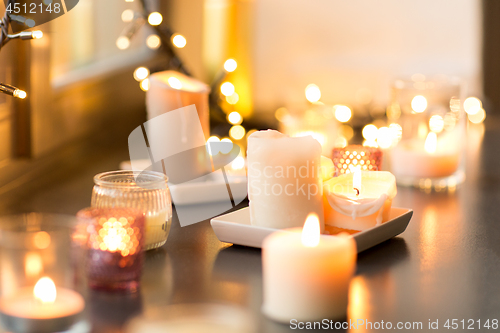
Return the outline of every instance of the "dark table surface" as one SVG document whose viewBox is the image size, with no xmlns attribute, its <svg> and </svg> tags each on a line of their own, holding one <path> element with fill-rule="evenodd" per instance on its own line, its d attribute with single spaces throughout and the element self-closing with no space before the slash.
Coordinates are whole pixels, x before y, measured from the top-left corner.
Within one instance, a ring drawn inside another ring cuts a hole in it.
<svg viewBox="0 0 500 333">
<path fill-rule="evenodd" d="M 497 331 L 492 328 L 488 330 L 482 326 L 487 320 L 500 319 L 500 150 L 500 122 L 490 117 L 484 126 L 474 126 L 469 129 L 467 152 L 467 180 L 455 191 L 427 192 L 417 189 L 399 187 L 394 206 L 413 208 L 414 215 L 406 231 L 399 236 L 359 254 L 356 274 L 351 284 L 348 318 L 368 320 L 372 322 L 422 322 L 424 332 L 428 330 L 429 321 L 439 320 L 439 332 L 449 330 L 443 327 L 447 320 L 457 319 L 459 329 L 450 331 L 462 331 L 462 318 L 467 328 L 472 318 L 476 331 L 481 320 L 481 331 Z M 260 314 L 262 299 L 261 250 L 222 243 L 217 239 L 208 221 L 181 228 L 175 217 L 166 246 L 147 253 L 141 292 L 131 295 L 120 295 L 93 293 L 90 297 L 90 313 L 94 332 L 122 332 L 124 321 L 147 309 L 181 303 L 222 302 L 242 306 L 255 316 L 259 332 L 283 332 L 294 331 L 287 326 L 272 322 Z M 116 169 L 120 161 L 127 159 L 127 147 L 114 150 L 98 149 L 84 160 L 70 163 L 40 179 L 31 181 L 13 190 L 1 191 L 0 208 L 2 214 L 35 211 L 75 214 L 78 210 L 89 205 L 94 173 Z M 372 331 L 363 327 L 348 330 L 356 333 Z"/>
</svg>

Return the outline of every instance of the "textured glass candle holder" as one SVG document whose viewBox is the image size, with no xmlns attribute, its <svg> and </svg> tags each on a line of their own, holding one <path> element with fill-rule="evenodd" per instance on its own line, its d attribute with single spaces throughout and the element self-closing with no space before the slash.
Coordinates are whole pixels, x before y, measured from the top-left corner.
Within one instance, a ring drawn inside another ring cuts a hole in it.
<svg viewBox="0 0 500 333">
<path fill-rule="evenodd" d="M 463 107 L 464 95 L 463 82 L 457 78 L 438 77 L 432 80 L 425 80 L 424 76 L 414 75 L 412 80 L 396 80 L 392 88 L 392 101 L 387 113 L 390 121 L 399 124 L 401 131 L 396 139 L 396 143 L 390 152 L 390 164 L 391 172 L 396 176 L 398 184 L 408 186 L 414 186 L 426 189 L 433 189 L 454 188 L 465 179 L 465 160 L 466 117 Z"/>
<path fill-rule="evenodd" d="M 334 164 L 335 171 L 334 176 L 336 177 L 340 175 L 350 173 L 359 168 L 361 171 L 381 171 L 383 153 L 379 148 L 367 147 L 359 145 L 350 145 L 343 148 L 334 148 L 332 152 L 332 160 Z"/>
<path fill-rule="evenodd" d="M 139 287 L 144 258 L 143 248 L 144 242 L 144 215 L 140 210 L 124 208 L 87 208 L 78 212 L 77 216 L 81 224 L 85 224 L 87 228 L 87 246 L 88 250 L 86 261 L 86 268 L 89 285 L 92 289 L 99 289 L 115 291 L 126 291 L 135 292 Z"/>
<path fill-rule="evenodd" d="M 31 213 L 22 215 L 10 216 L 0 218 L 0 249 L 1 253 L 0 268 L 1 279 L 0 314 L 2 325 L 8 332 L 16 332 L 37 333 L 71 331 L 84 322 L 83 312 L 85 307 L 86 282 L 84 278 L 83 252 L 84 235 L 80 233 L 74 216 Z"/>
<path fill-rule="evenodd" d="M 145 231 L 144 250 L 148 250 L 157 248 L 165 244 L 171 227 L 172 217 L 172 203 L 169 189 L 167 183 L 167 178 L 164 174 L 152 171 L 134 172 L 136 171 L 113 171 L 96 175 L 94 178 L 95 185 L 93 189 L 91 206 L 98 208 L 123 207 L 137 209 L 145 213 Z"/>
</svg>

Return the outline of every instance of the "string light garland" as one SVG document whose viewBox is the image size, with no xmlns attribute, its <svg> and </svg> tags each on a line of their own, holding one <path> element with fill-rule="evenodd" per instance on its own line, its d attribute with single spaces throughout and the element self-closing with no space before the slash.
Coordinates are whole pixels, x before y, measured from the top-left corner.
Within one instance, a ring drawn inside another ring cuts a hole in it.
<svg viewBox="0 0 500 333">
<path fill-rule="evenodd" d="M 36 26 L 34 20 L 25 18 L 24 16 L 10 14 L 7 9 L 3 17 L 0 21 L 0 49 L 6 45 L 9 41 L 15 39 L 28 40 L 35 39 L 39 39 L 43 37 L 43 32 L 39 30 L 33 31 L 24 31 L 14 34 L 9 34 L 9 30 L 12 20 L 25 25 L 29 28 Z M 23 90 L 8 84 L 0 83 L 0 92 L 20 99 L 24 99 L 27 97 L 27 93 Z M 10 8 L 14 0 L 8 0 L 6 4 L 6 8 Z"/>
</svg>

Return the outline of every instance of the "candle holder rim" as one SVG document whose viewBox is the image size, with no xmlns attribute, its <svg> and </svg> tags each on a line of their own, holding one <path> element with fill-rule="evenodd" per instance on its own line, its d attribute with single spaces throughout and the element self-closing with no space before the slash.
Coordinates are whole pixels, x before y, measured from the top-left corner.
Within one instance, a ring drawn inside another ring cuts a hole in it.
<svg viewBox="0 0 500 333">
<path fill-rule="evenodd" d="M 100 173 L 94 176 L 94 181 L 95 185 L 106 187 L 118 187 L 123 188 L 151 190 L 152 189 L 163 189 L 167 187 L 168 177 L 164 174 L 159 172 L 147 170 L 142 171 L 126 170 L 117 170 L 115 171 L 111 171 Z M 137 178 L 141 176 L 151 177 L 151 180 L 143 180 L 137 183 Z M 123 179 L 127 178 L 131 181 L 115 181 L 121 177 Z"/>
</svg>

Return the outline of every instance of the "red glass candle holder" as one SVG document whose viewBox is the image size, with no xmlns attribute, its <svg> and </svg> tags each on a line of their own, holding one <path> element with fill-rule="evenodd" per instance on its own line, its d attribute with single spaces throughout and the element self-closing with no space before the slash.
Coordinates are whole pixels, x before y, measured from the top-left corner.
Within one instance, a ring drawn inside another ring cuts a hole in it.
<svg viewBox="0 0 500 333">
<path fill-rule="evenodd" d="M 367 147 L 359 145 L 350 145 L 343 148 L 333 148 L 332 159 L 334 164 L 335 170 L 334 176 L 338 176 L 342 174 L 350 173 L 354 168 L 354 170 L 359 168 L 363 171 L 381 171 L 383 153 L 380 148 Z"/>
<path fill-rule="evenodd" d="M 87 236 L 87 263 L 86 267 L 89 285 L 93 289 L 100 289 L 112 291 L 122 291 L 135 292 L 139 287 L 144 258 L 143 248 L 144 244 L 144 225 L 145 221 L 144 214 L 140 210 L 124 208 L 87 208 L 78 212 L 77 216 L 80 221 L 86 224 Z"/>
</svg>

